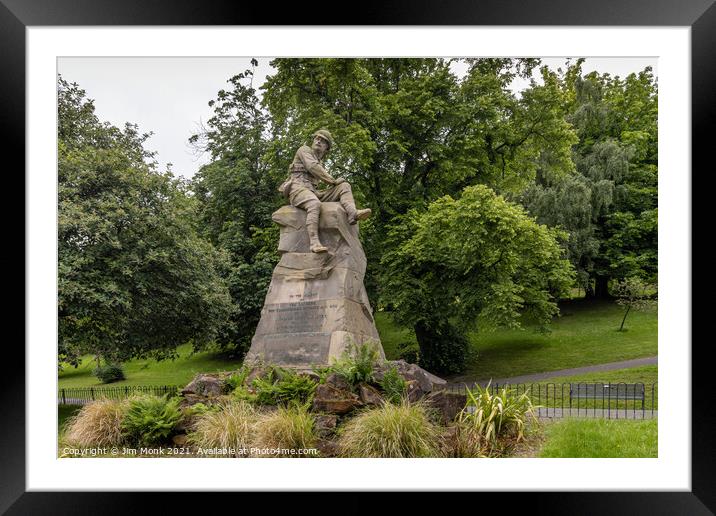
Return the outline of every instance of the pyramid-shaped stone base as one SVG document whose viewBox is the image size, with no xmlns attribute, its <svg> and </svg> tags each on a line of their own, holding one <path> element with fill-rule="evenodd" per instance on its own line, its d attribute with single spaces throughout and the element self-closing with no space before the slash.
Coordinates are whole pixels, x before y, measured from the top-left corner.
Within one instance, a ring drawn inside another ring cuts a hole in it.
<svg viewBox="0 0 716 516">
<path fill-rule="evenodd" d="M 287 205 L 276 211 L 272 218 L 280 227 L 279 250 L 282 254 L 281 260 L 274 270 L 258 326 L 246 359 L 249 363 L 259 360 L 286 367 L 305 368 L 329 364 L 334 359 L 339 357 L 351 342 L 358 344 L 375 343 L 384 356 L 363 281 L 366 268 L 366 259 L 358 237 L 358 225 L 348 225 L 345 210 L 337 203 L 322 203 L 319 227 L 319 239 L 330 250 L 326 253 L 310 253 L 308 235 L 305 227 L 306 211 Z"/>
</svg>

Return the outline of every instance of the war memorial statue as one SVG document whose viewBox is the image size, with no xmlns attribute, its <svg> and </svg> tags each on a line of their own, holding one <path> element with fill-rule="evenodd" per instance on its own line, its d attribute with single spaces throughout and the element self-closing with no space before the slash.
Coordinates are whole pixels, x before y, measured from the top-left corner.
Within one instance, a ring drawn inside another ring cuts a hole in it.
<svg viewBox="0 0 716 516">
<path fill-rule="evenodd" d="M 321 244 L 318 233 L 321 202 L 339 202 L 344 209 L 348 217 L 348 223 L 352 225 L 370 216 L 372 210 L 368 209 L 357 210 L 355 205 L 350 184 L 341 178 L 335 179 L 328 174 L 323 165 L 322 159 L 333 145 L 334 141 L 329 131 L 322 129 L 314 133 L 312 146 L 303 145 L 297 151 L 289 169 L 289 177 L 278 189 L 287 198 L 291 205 L 307 211 L 306 226 L 310 241 L 310 250 L 317 253 L 325 252 L 329 249 Z M 321 181 L 331 186 L 326 190 L 318 191 L 317 187 Z"/>
<path fill-rule="evenodd" d="M 261 361 L 286 367 L 305 369 L 328 364 L 343 353 L 351 343 L 361 345 L 370 342 L 375 344 L 384 358 L 368 297 L 363 283 L 367 262 L 359 237 L 358 222 L 371 216 L 371 209 L 356 209 L 350 184 L 341 178 L 334 178 L 326 171 L 322 160 L 335 143 L 329 131 L 322 129 L 314 133 L 311 147 L 303 145 L 297 151 L 289 169 L 289 176 L 278 188 L 289 203 L 272 214 L 272 220 L 280 226 L 279 251 L 282 257 L 274 270 L 261 315 L 246 361 Z M 318 190 L 321 181 L 330 186 L 324 190 Z"/>
</svg>

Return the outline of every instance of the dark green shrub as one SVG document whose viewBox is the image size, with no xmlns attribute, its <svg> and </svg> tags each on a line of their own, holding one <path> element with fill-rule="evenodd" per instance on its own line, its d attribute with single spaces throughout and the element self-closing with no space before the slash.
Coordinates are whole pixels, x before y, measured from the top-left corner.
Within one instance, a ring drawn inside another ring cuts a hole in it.
<svg viewBox="0 0 716 516">
<path fill-rule="evenodd" d="M 400 375 L 394 365 L 385 373 L 381 382 L 380 381 L 380 386 L 387 400 L 393 403 L 400 404 L 405 395 L 407 385 L 405 380 Z"/>
<path fill-rule="evenodd" d="M 129 407 L 122 421 L 122 430 L 128 438 L 140 445 L 154 445 L 161 444 L 169 439 L 182 417 L 182 413 L 179 407 L 180 400 L 176 397 L 145 395 L 138 395 L 129 399 Z"/>
<path fill-rule="evenodd" d="M 464 371 L 469 346 L 469 342 L 465 334 L 460 331 L 448 322 L 442 321 L 433 321 L 429 323 L 423 322 L 416 324 L 415 329 L 417 338 L 420 345 L 420 358 L 419 365 L 430 372 L 438 374 L 454 374 Z"/>
<path fill-rule="evenodd" d="M 93 370 L 93 376 L 97 377 L 101 382 L 105 384 L 122 380 L 126 379 L 121 365 L 117 364 L 106 364 L 106 365 L 98 367 Z"/>
</svg>

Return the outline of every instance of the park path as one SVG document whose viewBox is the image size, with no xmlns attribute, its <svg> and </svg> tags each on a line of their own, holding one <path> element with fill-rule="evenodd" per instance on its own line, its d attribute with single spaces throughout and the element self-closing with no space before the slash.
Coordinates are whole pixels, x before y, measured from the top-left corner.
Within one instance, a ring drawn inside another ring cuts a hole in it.
<svg viewBox="0 0 716 516">
<path fill-rule="evenodd" d="M 448 383 L 463 383 L 485 385 L 491 381 L 493 385 L 510 383 L 513 384 L 538 382 L 550 378 L 571 376 L 593 372 L 623 369 L 648 365 L 656 365 L 658 362 L 658 357 L 649 357 L 587 366 L 532 374 L 506 378 L 491 379 L 491 378 L 477 380 L 463 376 L 450 379 Z"/>
</svg>

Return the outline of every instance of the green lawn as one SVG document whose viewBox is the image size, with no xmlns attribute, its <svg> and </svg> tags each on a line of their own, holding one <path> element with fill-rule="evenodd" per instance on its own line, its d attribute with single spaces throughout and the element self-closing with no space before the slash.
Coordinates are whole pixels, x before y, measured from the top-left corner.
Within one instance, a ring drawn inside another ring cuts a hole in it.
<svg viewBox="0 0 716 516">
<path fill-rule="evenodd" d="M 546 441 L 540 452 L 539 457 L 548 458 L 613 458 L 617 457 L 632 458 L 638 457 L 649 458 L 656 458 L 658 454 L 658 441 L 657 420 L 566 419 L 545 426 L 545 435 Z"/>
<path fill-rule="evenodd" d="M 623 308 L 612 303 L 587 301 L 579 299 L 561 303 L 562 316 L 556 319 L 549 334 L 541 334 L 531 331 L 497 330 L 493 332 L 475 332 L 470 335 L 473 359 L 464 374 L 451 380 L 514 376 L 657 355 L 657 317 L 655 311 L 648 313 L 632 312 L 627 320 L 625 332 L 617 332 Z M 192 354 L 190 345 L 178 347 L 179 358 L 173 361 L 133 360 L 124 364 L 126 380 L 110 385 L 186 385 L 197 373 L 237 369 L 242 363 L 238 360 L 231 360 L 219 354 L 207 352 Z M 412 330 L 396 326 L 387 313 L 377 312 L 375 318 L 387 359 L 399 358 L 399 344 L 416 341 Z M 90 374 L 95 366 L 92 357 L 86 356 L 78 369 L 68 366 L 59 375 L 59 388 L 99 386 L 103 384 Z M 610 379 L 603 375 L 597 381 Z"/>
<path fill-rule="evenodd" d="M 627 383 L 637 383 L 652 384 L 658 381 L 658 365 L 648 365 L 631 368 L 588 373 L 577 375 L 552 377 L 542 381 L 539 383 L 545 383 L 549 382 L 556 383 L 571 383 L 584 382 L 591 383 L 595 382 L 614 383 L 622 382 Z"/>
<path fill-rule="evenodd" d="M 657 311 L 630 313 L 623 332 L 617 331 L 623 315 L 623 308 L 615 303 L 601 301 L 597 302 L 579 299 L 560 302 L 561 316 L 555 319 L 548 334 L 540 334 L 529 328 L 522 330 L 497 330 L 490 332 L 475 331 L 469 335 L 472 348 L 473 358 L 464 373 L 449 380 L 459 380 L 508 377 L 631 359 L 657 355 Z M 395 327 L 386 313 L 377 313 L 376 320 L 387 358 L 397 358 L 397 345 L 403 341 L 416 339 L 412 333 Z"/>
<path fill-rule="evenodd" d="M 133 360 L 123 364 L 126 380 L 108 384 L 112 386 L 137 385 L 186 385 L 198 373 L 202 372 L 225 371 L 238 369 L 241 365 L 241 360 L 231 360 L 218 353 L 205 352 L 192 354 L 190 345 L 183 345 L 178 348 L 179 358 L 172 360 L 157 361 L 152 359 L 144 360 Z M 59 373 L 59 388 L 104 386 L 98 379 L 91 374 L 96 365 L 91 356 L 83 357 L 81 365 L 76 369 L 69 366 Z"/>
</svg>

